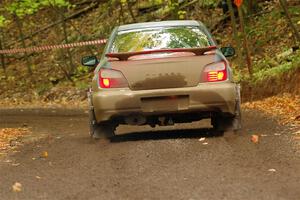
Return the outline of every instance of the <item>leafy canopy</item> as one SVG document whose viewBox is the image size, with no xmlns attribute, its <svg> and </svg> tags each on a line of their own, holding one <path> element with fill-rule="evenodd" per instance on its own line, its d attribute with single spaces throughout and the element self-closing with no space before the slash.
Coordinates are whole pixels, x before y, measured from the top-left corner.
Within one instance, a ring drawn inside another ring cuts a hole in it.
<svg viewBox="0 0 300 200">
<path fill-rule="evenodd" d="M 6 20 L 4 16 L 0 15 L 0 28 L 4 27 L 6 22 Z"/>
<path fill-rule="evenodd" d="M 17 15 L 18 17 L 22 18 L 27 15 L 30 15 L 36 12 L 40 9 L 44 7 L 51 6 L 63 7 L 67 7 L 71 6 L 71 5 L 68 0 L 20 0 L 15 0 L 15 1 L 8 5 L 7 4 L 6 10 L 11 14 Z"/>
</svg>

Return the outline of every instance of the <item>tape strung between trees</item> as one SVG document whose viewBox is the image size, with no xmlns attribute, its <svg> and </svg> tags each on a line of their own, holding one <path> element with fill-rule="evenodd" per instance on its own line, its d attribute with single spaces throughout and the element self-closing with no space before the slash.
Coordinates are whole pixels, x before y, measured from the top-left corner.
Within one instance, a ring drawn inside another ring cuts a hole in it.
<svg viewBox="0 0 300 200">
<path fill-rule="evenodd" d="M 98 40 L 88 41 L 81 42 L 64 44 L 56 45 L 52 45 L 33 47 L 24 48 L 12 49 L 0 50 L 0 54 L 13 54 L 29 52 L 37 52 L 50 50 L 57 49 L 64 49 L 78 47 L 85 46 L 102 44 L 106 44 L 107 39 L 102 39 Z"/>
</svg>

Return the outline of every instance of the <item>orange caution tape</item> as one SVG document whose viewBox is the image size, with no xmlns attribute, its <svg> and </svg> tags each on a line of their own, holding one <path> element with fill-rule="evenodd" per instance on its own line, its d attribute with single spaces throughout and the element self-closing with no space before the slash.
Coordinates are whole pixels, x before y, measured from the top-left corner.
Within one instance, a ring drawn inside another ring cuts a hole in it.
<svg viewBox="0 0 300 200">
<path fill-rule="evenodd" d="M 55 49 L 61 49 L 78 47 L 85 46 L 93 45 L 104 44 L 106 43 L 106 39 L 103 39 L 99 40 L 89 41 L 73 43 L 57 45 L 51 45 L 35 47 L 23 48 L 14 49 L 0 50 L 0 54 L 14 54 L 28 52 L 34 52 L 45 51 Z"/>
</svg>

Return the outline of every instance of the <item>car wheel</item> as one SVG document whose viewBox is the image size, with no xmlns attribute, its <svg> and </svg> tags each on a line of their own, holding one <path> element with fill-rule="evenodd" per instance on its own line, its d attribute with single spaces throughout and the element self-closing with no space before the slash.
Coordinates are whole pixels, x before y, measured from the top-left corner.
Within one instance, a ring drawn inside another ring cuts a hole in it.
<svg viewBox="0 0 300 200">
<path fill-rule="evenodd" d="M 224 132 L 231 129 L 232 125 L 233 118 L 231 117 L 219 116 L 215 116 L 211 118 L 211 123 L 213 127 L 215 132 Z"/>
<path fill-rule="evenodd" d="M 109 122 L 99 123 L 97 123 L 94 112 L 92 109 L 90 112 L 90 118 L 89 122 L 90 128 L 90 134 L 93 139 L 111 138 L 115 136 L 114 132 L 115 128 L 115 125 Z"/>
<path fill-rule="evenodd" d="M 216 137 L 220 137 L 224 136 L 224 132 L 226 131 L 221 130 L 213 129 L 211 133 L 212 136 Z"/>
</svg>

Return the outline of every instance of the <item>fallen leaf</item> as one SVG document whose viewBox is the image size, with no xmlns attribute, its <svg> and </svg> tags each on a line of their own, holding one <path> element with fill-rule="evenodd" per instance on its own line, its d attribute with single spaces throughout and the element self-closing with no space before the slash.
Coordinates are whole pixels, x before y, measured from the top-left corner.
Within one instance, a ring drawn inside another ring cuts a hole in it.
<svg viewBox="0 0 300 200">
<path fill-rule="evenodd" d="M 201 142 L 205 140 L 205 137 L 203 137 L 198 140 Z"/>
<path fill-rule="evenodd" d="M 18 182 L 16 182 L 12 187 L 13 191 L 16 192 L 21 192 L 22 190 L 22 184 Z"/>
<path fill-rule="evenodd" d="M 42 158 L 47 158 L 48 156 L 48 152 L 47 151 L 43 151 L 41 155 Z"/>
<path fill-rule="evenodd" d="M 282 125 L 293 123 L 300 123 L 297 116 L 300 116 L 300 105 L 299 103 L 300 95 L 293 95 L 286 93 L 283 94 L 266 98 L 264 98 L 266 99 L 250 102 L 245 103 L 241 106 L 246 109 L 254 109 L 262 111 L 267 114 L 274 116 L 277 116 L 278 118 L 277 120 L 279 124 L 284 124 Z"/>
<path fill-rule="evenodd" d="M 0 130 L 0 152 L 1 154 L 3 150 L 4 151 L 3 153 L 7 152 L 8 150 L 12 150 L 14 149 L 21 144 L 21 138 L 25 135 L 30 133 L 29 129 L 25 128 L 3 128 L 1 129 Z"/>
<path fill-rule="evenodd" d="M 300 135 L 300 130 L 294 133 L 292 134 L 295 135 Z"/>
<path fill-rule="evenodd" d="M 251 141 L 254 143 L 258 143 L 259 141 L 259 136 L 257 135 L 252 135 L 251 137 Z"/>
<path fill-rule="evenodd" d="M 295 141 L 296 140 L 300 140 L 300 136 L 294 136 Z"/>
</svg>

